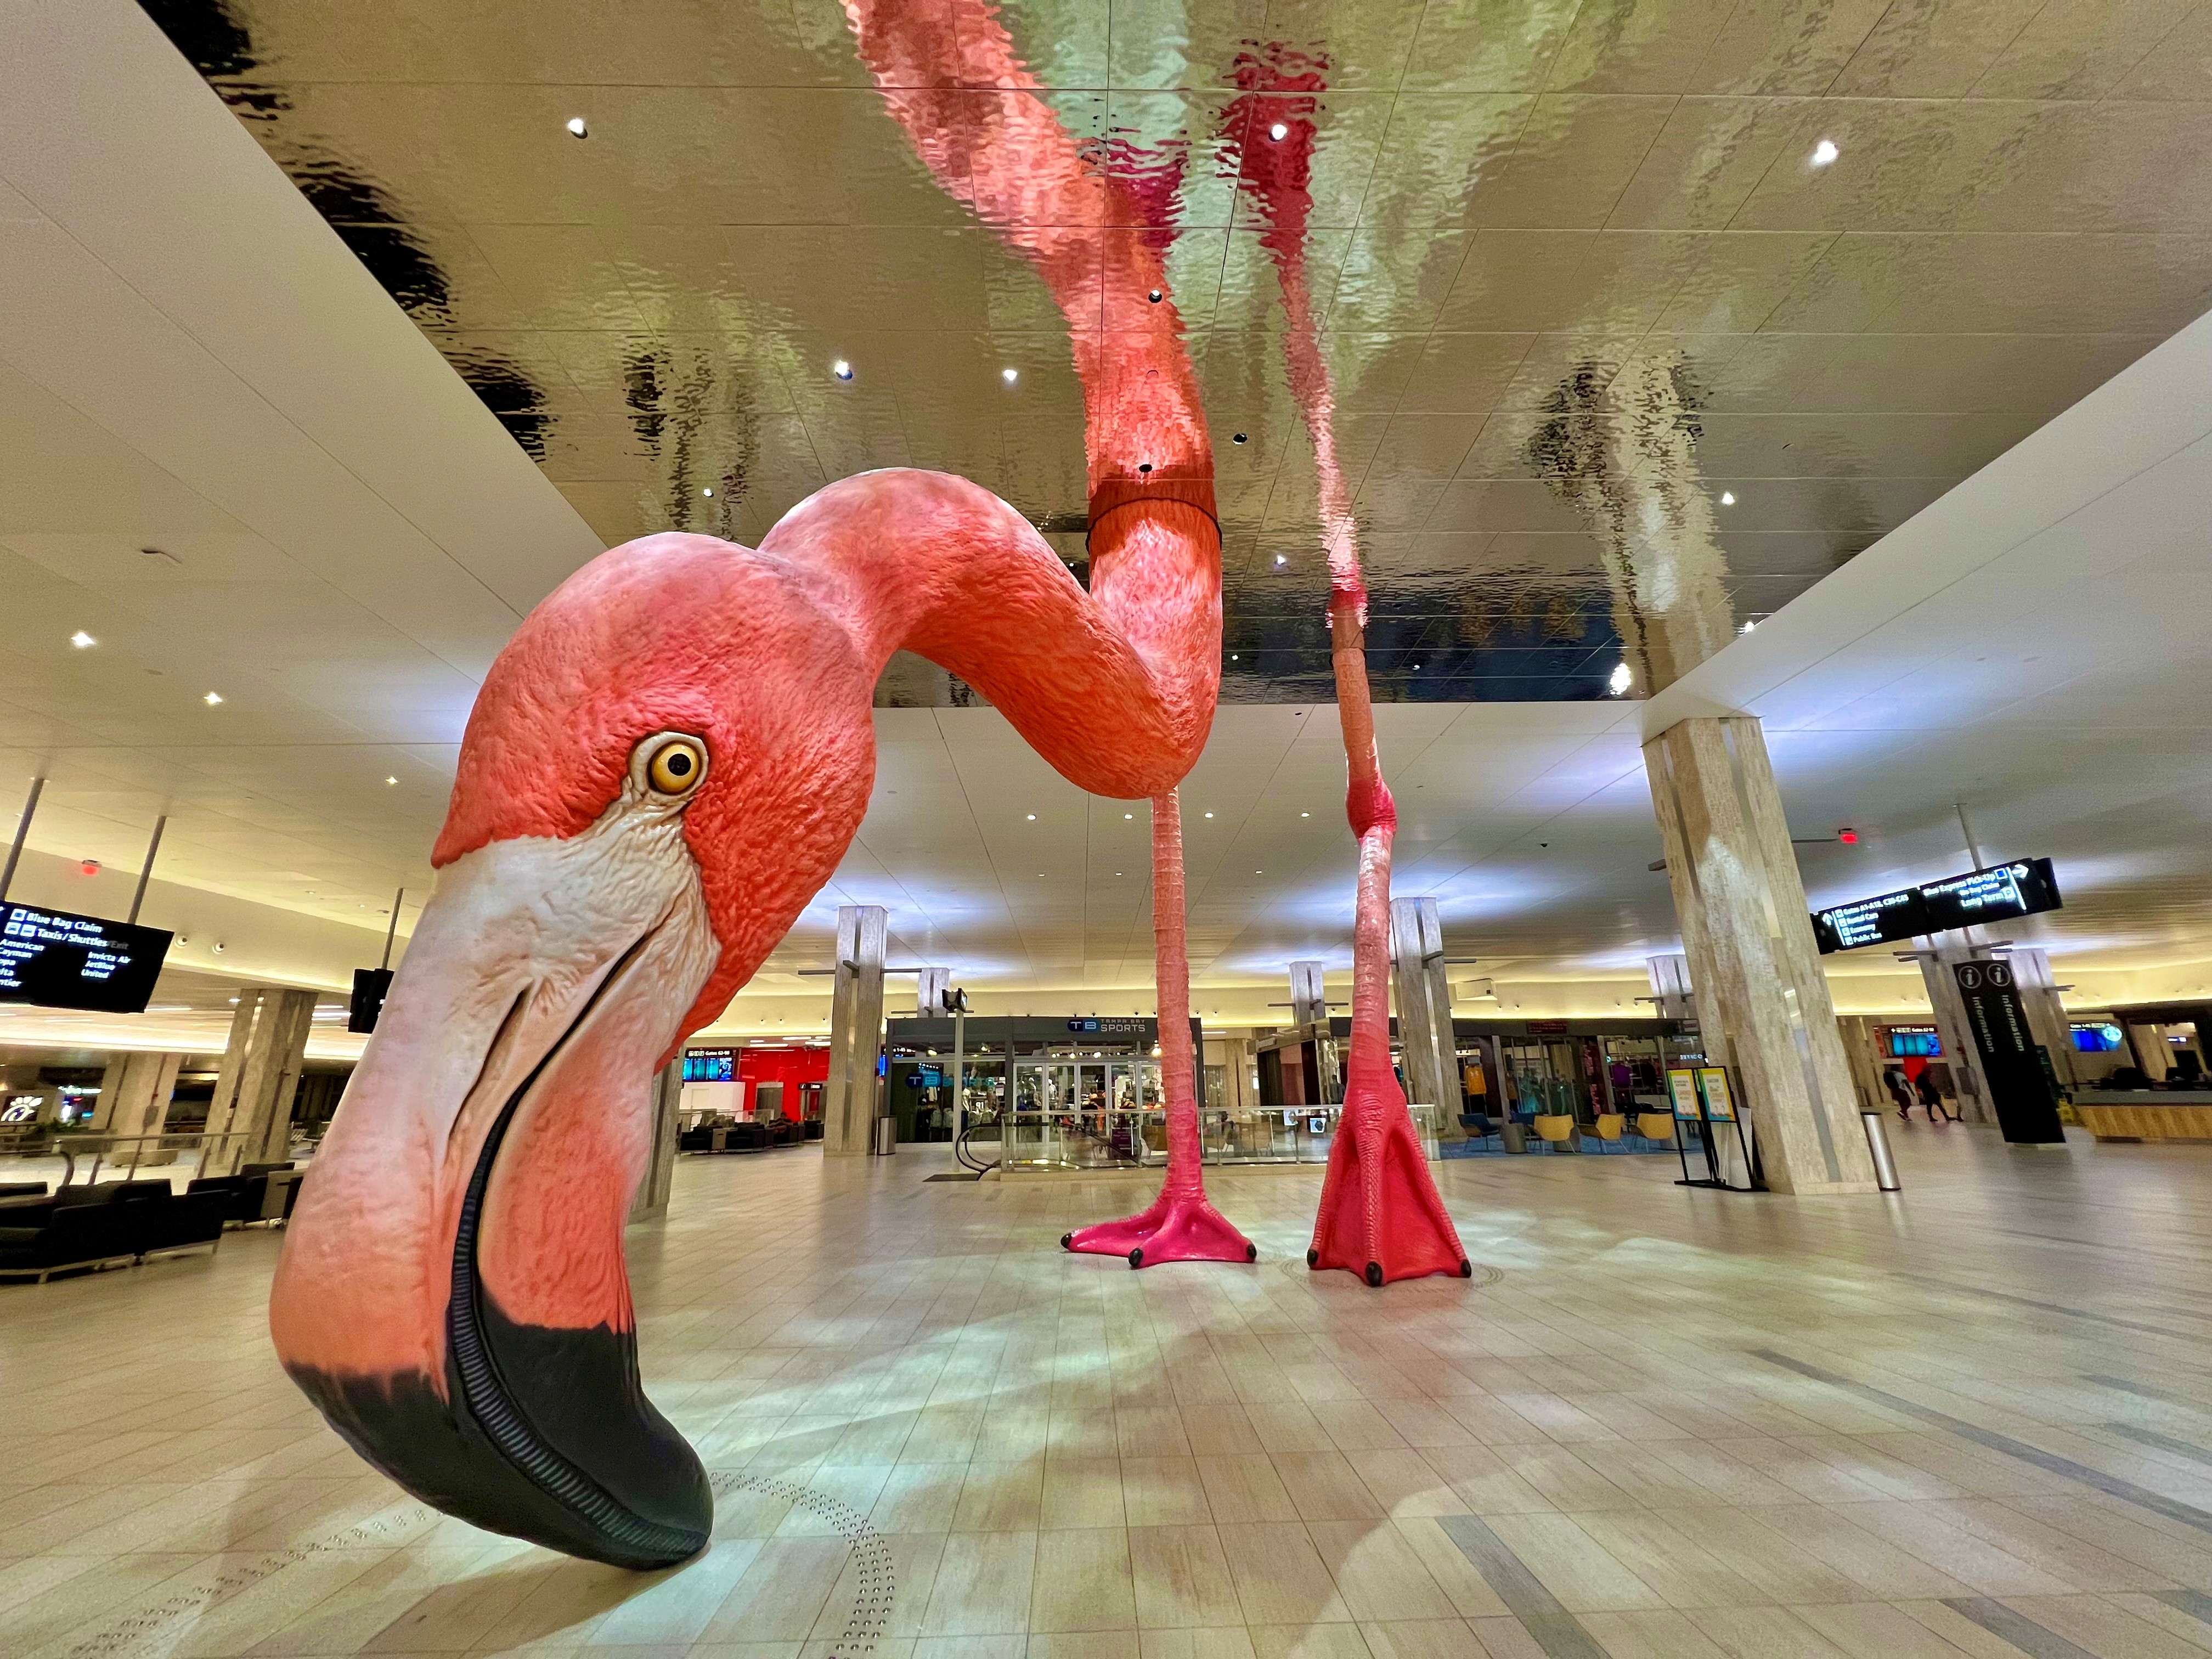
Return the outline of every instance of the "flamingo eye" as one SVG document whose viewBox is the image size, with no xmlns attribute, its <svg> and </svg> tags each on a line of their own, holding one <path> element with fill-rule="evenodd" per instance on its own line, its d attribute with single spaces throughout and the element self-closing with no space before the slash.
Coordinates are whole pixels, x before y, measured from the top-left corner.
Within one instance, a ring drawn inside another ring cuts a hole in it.
<svg viewBox="0 0 2212 1659">
<path fill-rule="evenodd" d="M 663 796 L 683 797 L 695 790 L 707 772 L 707 753 L 702 741 L 684 734 L 670 734 L 651 740 L 645 767 L 645 781 L 652 790 Z"/>
</svg>

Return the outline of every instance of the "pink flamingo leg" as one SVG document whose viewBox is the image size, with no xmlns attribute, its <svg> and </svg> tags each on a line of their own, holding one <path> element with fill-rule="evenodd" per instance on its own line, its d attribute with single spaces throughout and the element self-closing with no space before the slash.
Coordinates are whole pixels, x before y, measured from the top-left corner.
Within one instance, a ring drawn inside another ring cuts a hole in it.
<svg viewBox="0 0 2212 1659">
<path fill-rule="evenodd" d="M 1388 916 L 1395 806 L 1380 770 L 1364 654 L 1367 602 L 1352 510 L 1334 441 L 1333 386 L 1317 340 L 1304 259 L 1313 147 L 1315 94 L 1324 89 L 1326 63 L 1279 46 L 1241 56 L 1236 71 L 1243 92 L 1224 117 L 1241 185 L 1256 193 L 1269 224 L 1261 239 L 1275 261 L 1285 312 L 1285 374 L 1314 446 L 1322 528 L 1329 570 L 1332 651 L 1348 772 L 1347 814 L 1360 848 L 1354 932 L 1355 990 L 1346 1091 L 1338 1136 L 1332 1147 L 1308 1265 L 1360 1273 L 1370 1285 L 1435 1273 L 1471 1274 L 1471 1266 L 1434 1182 L 1388 1053 Z"/>
<path fill-rule="evenodd" d="M 1258 1249 L 1214 1208 L 1206 1194 L 1194 1085 L 1195 1066 L 1190 1035 L 1182 850 L 1178 795 L 1172 792 L 1153 799 L 1154 927 L 1163 1083 L 1167 1105 L 1168 1164 L 1162 1189 L 1152 1205 L 1137 1216 L 1086 1227 L 1063 1237 L 1062 1244 L 1073 1252 L 1127 1256 L 1133 1269 L 1176 1261 L 1255 1261 Z"/>
</svg>

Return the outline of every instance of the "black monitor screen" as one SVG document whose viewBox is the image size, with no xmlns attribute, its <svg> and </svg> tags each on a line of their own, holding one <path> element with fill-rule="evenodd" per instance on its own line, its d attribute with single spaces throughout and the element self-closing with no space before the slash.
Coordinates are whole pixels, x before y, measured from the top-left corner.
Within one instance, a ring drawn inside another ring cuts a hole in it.
<svg viewBox="0 0 2212 1659">
<path fill-rule="evenodd" d="M 2062 908 L 2051 860 L 2039 858 L 2000 865 L 1922 885 L 1920 891 L 1931 932 L 2007 920 Z"/>
<path fill-rule="evenodd" d="M 0 905 L 0 1002 L 28 1003 L 45 1006 L 114 1012 L 143 1012 L 173 936 L 168 932 L 16 903 Z"/>
</svg>

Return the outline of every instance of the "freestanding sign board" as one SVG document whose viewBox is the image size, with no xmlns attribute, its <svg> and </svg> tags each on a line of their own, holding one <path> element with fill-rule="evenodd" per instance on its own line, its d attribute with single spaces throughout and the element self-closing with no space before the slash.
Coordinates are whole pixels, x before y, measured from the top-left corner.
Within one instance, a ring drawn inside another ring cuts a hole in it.
<svg viewBox="0 0 2212 1659">
<path fill-rule="evenodd" d="M 1953 964 L 1957 984 L 2004 1139 L 2017 1144 L 2063 1143 L 2064 1137 L 2045 1061 L 2031 1036 L 2008 963 L 1979 958 Z"/>
</svg>

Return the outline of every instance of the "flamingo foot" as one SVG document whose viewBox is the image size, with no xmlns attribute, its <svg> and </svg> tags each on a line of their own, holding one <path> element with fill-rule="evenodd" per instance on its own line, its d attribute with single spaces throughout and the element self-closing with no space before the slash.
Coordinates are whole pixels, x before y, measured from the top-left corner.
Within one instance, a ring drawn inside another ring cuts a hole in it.
<svg viewBox="0 0 2212 1659">
<path fill-rule="evenodd" d="M 1250 1261 L 1257 1259 L 1257 1249 L 1215 1209 L 1202 1192 L 1173 1196 L 1164 1193 L 1146 1210 L 1135 1217 L 1091 1225 L 1063 1237 L 1062 1246 L 1072 1252 L 1126 1256 L 1133 1269 L 1170 1261 Z"/>
<path fill-rule="evenodd" d="M 1342 1269 L 1360 1276 L 1373 1288 L 1390 1281 L 1437 1274 L 1471 1277 L 1471 1265 L 1439 1194 L 1410 1116 L 1402 1106 L 1345 1112 L 1330 1157 L 1308 1267 L 1316 1270 Z"/>
</svg>

